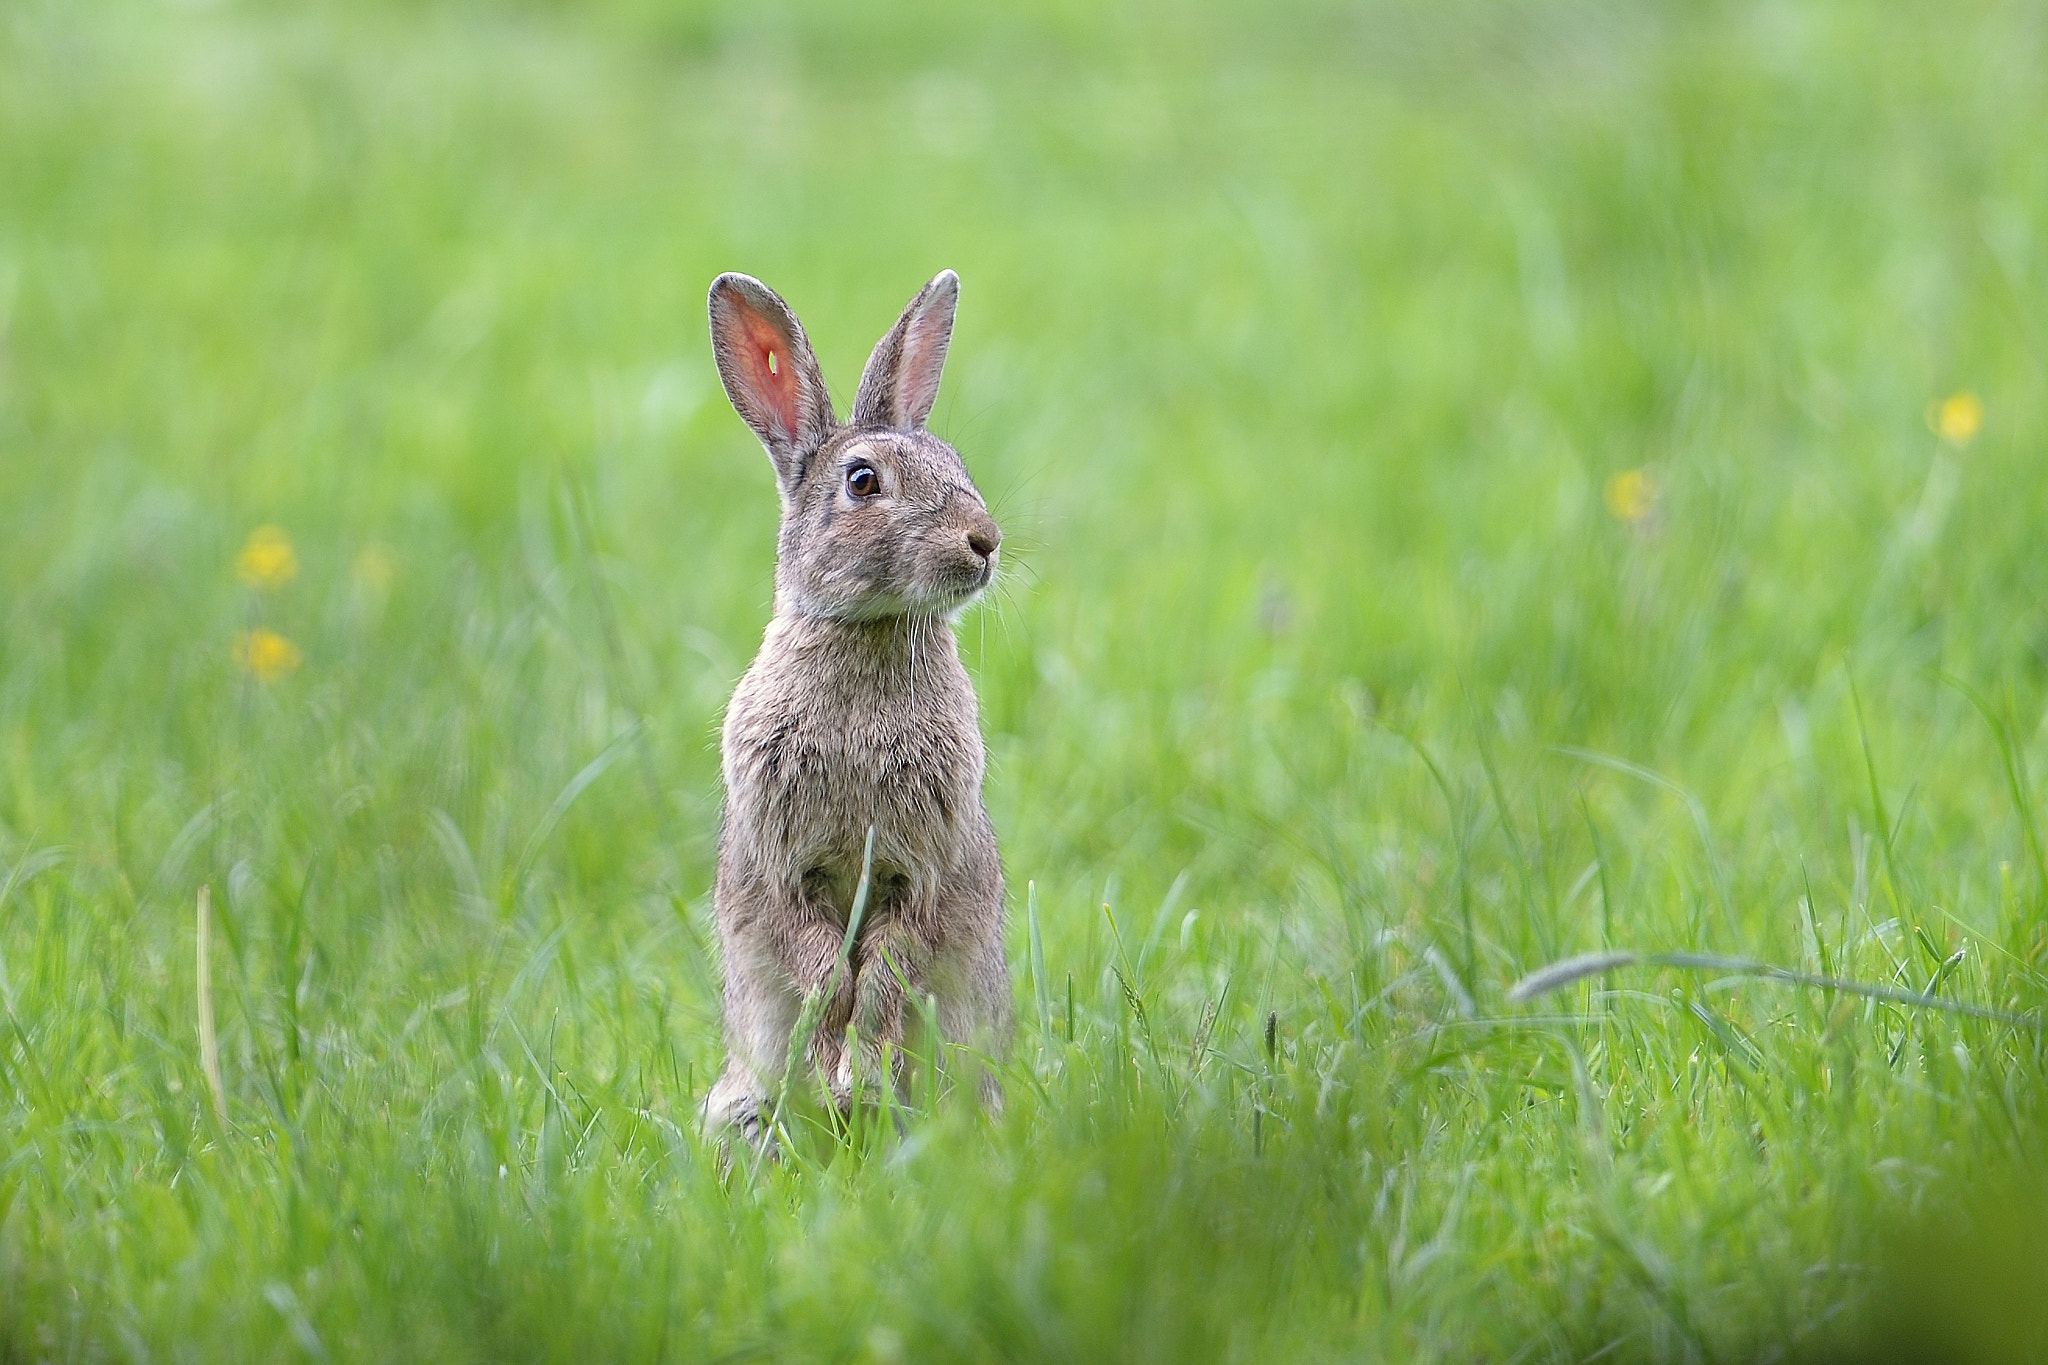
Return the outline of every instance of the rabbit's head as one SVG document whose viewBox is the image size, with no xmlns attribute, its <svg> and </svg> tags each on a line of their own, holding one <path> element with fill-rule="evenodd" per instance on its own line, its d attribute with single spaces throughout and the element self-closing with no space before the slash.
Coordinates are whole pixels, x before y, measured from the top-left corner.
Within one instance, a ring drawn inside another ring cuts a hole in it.
<svg viewBox="0 0 2048 1365">
<path fill-rule="evenodd" d="M 945 270 L 920 291 L 870 355 L 847 424 L 838 423 L 813 352 L 794 313 L 771 289 L 744 274 L 723 274 L 710 287 L 709 306 L 713 347 L 722 382 L 734 407 L 763 443 L 774 467 L 783 503 L 777 569 L 778 610 L 848 621 L 870 621 L 903 616 L 954 616 L 988 586 L 997 571 L 1001 534 L 955 450 L 923 428 L 938 391 L 958 299 L 958 277 Z"/>
</svg>

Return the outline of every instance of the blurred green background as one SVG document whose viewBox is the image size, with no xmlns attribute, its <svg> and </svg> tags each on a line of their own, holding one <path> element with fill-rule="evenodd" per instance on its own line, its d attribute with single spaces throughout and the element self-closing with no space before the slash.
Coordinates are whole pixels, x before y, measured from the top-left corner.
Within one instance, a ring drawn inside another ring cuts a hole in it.
<svg viewBox="0 0 2048 1365">
<path fill-rule="evenodd" d="M 2039 1030 L 1645 969 L 1513 1007 L 1505 987 L 1555 957 L 1607 947 L 1736 953 L 2040 1017 L 2048 912 L 2035 774 L 2048 772 L 2048 629 L 2039 527 L 2048 498 L 2048 14 L 2030 4 L 1668 3 L 821 5 L 10 3 L 0 10 L 0 1357 L 11 1359 L 1016 1360 L 1723 1358 L 1833 1349 L 1881 1292 L 1868 1265 L 1975 1174 L 2031 1151 L 2043 1065 Z M 933 429 L 957 444 L 1007 530 L 1008 579 L 960 628 L 983 701 L 1022 1025 L 1001 1120 L 949 1105 L 764 1166 L 722 1170 L 691 1119 L 720 1055 L 708 920 L 720 708 L 767 619 L 776 518 L 768 464 L 717 388 L 703 290 L 728 268 L 764 278 L 798 309 L 844 408 L 868 349 L 920 283 L 947 266 L 963 276 L 961 319 Z M 209 884 L 224 1117 L 200 1067 L 194 904 Z M 1997 1318 L 1959 1290 L 1927 1311 Z"/>
</svg>

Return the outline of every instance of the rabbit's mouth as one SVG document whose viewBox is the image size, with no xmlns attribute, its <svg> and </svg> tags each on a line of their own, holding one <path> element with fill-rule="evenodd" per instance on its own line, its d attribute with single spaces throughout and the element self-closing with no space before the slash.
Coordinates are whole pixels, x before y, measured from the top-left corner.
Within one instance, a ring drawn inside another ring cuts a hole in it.
<svg viewBox="0 0 2048 1365">
<path fill-rule="evenodd" d="M 937 614 L 952 616 L 964 610 L 980 597 L 994 579 L 991 571 L 979 575 L 977 581 L 938 588 L 926 594 L 928 609 Z"/>
<path fill-rule="evenodd" d="M 934 586 L 931 596 L 939 601 L 945 610 L 956 611 L 964 608 L 991 586 L 997 573 L 997 558 L 993 553 L 986 557 L 977 557 L 971 565 L 963 564 L 947 576 L 946 580 Z"/>
<path fill-rule="evenodd" d="M 977 575 L 974 579 L 924 585 L 899 606 L 903 614 L 936 617 L 950 620 L 956 618 L 979 598 L 992 581 L 992 576 Z"/>
</svg>

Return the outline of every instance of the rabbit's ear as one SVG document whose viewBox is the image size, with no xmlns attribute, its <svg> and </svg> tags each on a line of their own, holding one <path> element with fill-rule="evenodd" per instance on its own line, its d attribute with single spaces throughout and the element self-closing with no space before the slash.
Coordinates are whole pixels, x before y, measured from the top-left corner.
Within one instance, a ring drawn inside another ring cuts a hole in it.
<svg viewBox="0 0 2048 1365">
<path fill-rule="evenodd" d="M 918 293 L 886 336 L 878 343 L 865 368 L 853 408 L 852 423 L 913 430 L 923 426 L 935 402 L 956 313 L 959 281 L 953 270 L 942 271 Z"/>
<path fill-rule="evenodd" d="M 823 378 L 800 323 L 784 301 L 764 284 L 744 274 L 726 273 L 713 282 L 709 295 L 710 328 L 717 367 L 729 400 L 765 446 L 785 488 L 800 478 L 804 462 L 833 429 L 833 413 Z"/>
</svg>

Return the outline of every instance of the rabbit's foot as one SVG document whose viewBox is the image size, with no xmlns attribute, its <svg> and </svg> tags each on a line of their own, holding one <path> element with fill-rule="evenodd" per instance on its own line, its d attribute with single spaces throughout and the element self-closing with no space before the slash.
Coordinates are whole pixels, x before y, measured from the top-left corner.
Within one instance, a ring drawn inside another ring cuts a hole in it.
<svg viewBox="0 0 2048 1365">
<path fill-rule="evenodd" d="M 765 1151 L 772 1145 L 769 1117 L 762 1111 L 767 1099 L 751 1075 L 735 1061 L 730 1062 L 705 1099 L 701 1115 L 702 1133 L 724 1145 L 734 1133 L 749 1146 Z"/>
<path fill-rule="evenodd" d="M 849 1113 L 855 1104 L 879 1104 L 884 1092 L 895 1085 L 902 1065 L 902 1054 L 896 1047 L 861 1039 L 856 1046 L 844 1049 L 828 1079 L 828 1089 L 841 1114 Z"/>
</svg>

